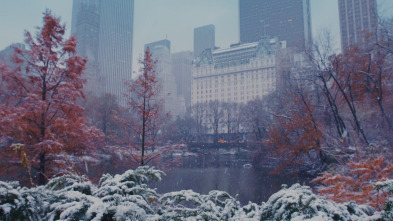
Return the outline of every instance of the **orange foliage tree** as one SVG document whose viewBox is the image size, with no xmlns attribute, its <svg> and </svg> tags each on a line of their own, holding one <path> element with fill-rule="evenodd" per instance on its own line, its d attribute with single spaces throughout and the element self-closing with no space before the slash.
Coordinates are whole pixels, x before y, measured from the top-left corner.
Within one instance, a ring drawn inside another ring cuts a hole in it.
<svg viewBox="0 0 393 221">
<path fill-rule="evenodd" d="M 296 96 L 292 94 L 292 102 L 288 107 L 288 113 L 279 115 L 274 114 L 277 119 L 276 124 L 269 131 L 269 137 L 265 144 L 274 149 L 275 155 L 281 157 L 281 163 L 275 171 L 277 173 L 281 172 L 284 169 L 289 166 L 298 166 L 304 163 L 306 158 L 311 158 L 311 152 L 318 153 L 323 162 L 324 156 L 320 141 L 322 134 L 317 123 L 314 118 L 313 114 L 313 107 L 304 95 Z"/>
<path fill-rule="evenodd" d="M 27 50 L 16 48 L 12 60 L 18 67 L 12 70 L 4 66 L 0 71 L 2 79 L 5 83 L 7 96 L 0 106 L 0 135 L 6 148 L 1 148 L 1 171 L 6 173 L 22 166 L 27 166 L 31 172 L 30 180 L 40 185 L 45 184 L 48 178 L 59 172 L 64 171 L 66 163 L 73 156 L 92 154 L 92 149 L 95 145 L 95 140 L 101 138 L 101 133 L 93 127 L 86 126 L 81 107 L 76 104 L 77 99 L 84 96 L 83 87 L 85 80 L 81 77 L 85 68 L 86 60 L 76 55 L 76 39 L 73 37 L 68 40 L 64 40 L 65 26 L 61 25 L 59 19 L 51 15 L 50 11 L 45 11 L 43 19 L 43 26 L 39 28 L 35 37 L 26 31 L 26 40 Z M 12 153 L 10 146 L 22 157 L 22 163 L 10 160 Z"/>
<path fill-rule="evenodd" d="M 381 206 L 386 200 L 387 195 L 374 189 L 374 184 L 379 181 L 384 181 L 390 178 L 393 174 L 393 165 L 385 160 L 382 156 L 376 159 L 372 159 L 362 160 L 358 162 L 351 161 L 344 167 L 344 171 L 335 173 L 327 172 L 324 173 L 319 177 L 313 180 L 314 183 L 319 183 L 323 185 L 317 187 L 319 194 L 324 196 L 329 199 L 342 203 L 344 202 L 355 201 L 360 204 L 367 204 L 381 210 Z"/>
</svg>

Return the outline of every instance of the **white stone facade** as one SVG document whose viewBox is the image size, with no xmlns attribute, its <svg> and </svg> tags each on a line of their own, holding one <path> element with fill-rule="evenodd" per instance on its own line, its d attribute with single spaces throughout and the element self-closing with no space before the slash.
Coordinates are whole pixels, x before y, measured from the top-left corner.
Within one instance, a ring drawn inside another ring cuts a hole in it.
<svg viewBox="0 0 393 221">
<path fill-rule="evenodd" d="M 193 65 L 192 78 L 192 90 L 191 99 L 192 105 L 199 103 L 207 103 L 211 101 L 217 100 L 221 102 L 226 102 L 245 103 L 258 97 L 262 97 L 275 90 L 277 86 L 276 61 L 276 50 L 280 48 L 285 44 L 280 43 L 277 39 L 270 39 L 266 45 L 266 38 L 264 44 L 260 42 L 250 43 L 236 46 L 228 49 L 219 49 L 210 52 L 212 53 L 204 57 L 197 58 Z"/>
</svg>

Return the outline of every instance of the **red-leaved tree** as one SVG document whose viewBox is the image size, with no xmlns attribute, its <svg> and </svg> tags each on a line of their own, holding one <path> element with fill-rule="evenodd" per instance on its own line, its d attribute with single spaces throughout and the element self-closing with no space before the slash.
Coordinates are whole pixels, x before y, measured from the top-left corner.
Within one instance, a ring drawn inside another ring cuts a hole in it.
<svg viewBox="0 0 393 221">
<path fill-rule="evenodd" d="M 129 98 L 128 103 L 136 115 L 135 124 L 133 127 L 136 137 L 133 141 L 140 139 L 137 145 L 140 146 L 140 155 L 136 160 L 140 162 L 140 165 L 144 165 L 161 154 L 163 150 L 158 151 L 154 154 L 154 147 L 157 140 L 157 134 L 160 129 L 161 124 L 166 120 L 168 115 L 164 110 L 164 102 L 163 95 L 161 93 L 161 85 L 157 77 L 155 67 L 157 61 L 153 59 L 149 49 L 147 49 L 144 55 L 144 59 L 138 62 L 142 65 L 141 72 L 142 72 L 136 80 L 131 82 L 126 82 L 128 89 L 128 94 L 125 95 Z M 151 154 L 147 157 L 146 155 L 148 147 L 152 148 Z"/>
<path fill-rule="evenodd" d="M 316 178 L 311 182 L 323 184 L 317 187 L 319 194 L 324 196 L 329 199 L 342 203 L 345 202 L 354 201 L 360 204 L 367 204 L 381 210 L 381 207 L 386 200 L 387 194 L 379 191 L 374 188 L 375 182 L 384 181 L 390 178 L 393 174 L 393 166 L 390 162 L 379 156 L 378 158 L 374 159 L 351 161 L 344 166 L 341 171 L 324 172 L 321 176 Z"/>
<path fill-rule="evenodd" d="M 69 169 L 75 165 L 68 160 L 77 158 L 73 156 L 91 155 L 96 140 L 102 137 L 101 133 L 93 127 L 87 127 L 82 112 L 82 108 L 76 104 L 77 99 L 84 96 L 83 87 L 85 81 L 82 76 L 87 60 L 76 55 L 77 40 L 73 37 L 68 40 L 64 40 L 65 26 L 60 24 L 59 19 L 55 17 L 47 10 L 44 14 L 42 27 L 37 29 L 37 33 L 34 37 L 26 31 L 26 51 L 16 48 L 12 60 L 18 67 L 12 70 L 3 66 L 0 71 L 7 95 L 0 106 L 0 134 L 6 147 L 1 149 L 1 171 L 8 172 L 22 166 L 29 168 L 30 176 L 30 181 L 41 185 L 46 183 L 47 179 L 55 174 Z M 14 152 L 20 154 L 22 165 L 17 158 L 10 160 Z"/>
<path fill-rule="evenodd" d="M 281 162 L 277 169 L 273 172 L 279 173 L 288 166 L 299 166 L 303 164 L 308 160 L 313 163 L 316 160 L 312 158 L 312 155 L 318 156 L 322 163 L 324 160 L 324 155 L 321 143 L 322 133 L 313 115 L 314 109 L 309 100 L 302 94 L 297 95 L 292 95 L 292 103 L 287 104 L 288 108 L 287 112 L 282 115 L 274 114 L 277 119 L 277 124 L 269 129 L 269 139 L 264 143 L 269 147 L 274 149 L 276 156 L 281 157 Z"/>
</svg>

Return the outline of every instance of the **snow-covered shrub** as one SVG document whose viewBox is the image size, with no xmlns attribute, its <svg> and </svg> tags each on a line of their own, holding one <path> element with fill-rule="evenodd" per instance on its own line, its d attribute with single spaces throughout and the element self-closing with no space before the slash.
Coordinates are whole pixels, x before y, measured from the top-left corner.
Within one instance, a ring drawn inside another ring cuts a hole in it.
<svg viewBox="0 0 393 221">
<path fill-rule="evenodd" d="M 153 197 L 159 196 L 154 189 L 149 189 L 146 183 L 151 180 L 160 180 L 163 173 L 150 167 L 140 167 L 135 170 L 127 170 L 124 174 L 113 176 L 106 174 L 101 178 L 98 189 L 89 181 L 82 177 L 68 174 L 63 176 L 57 177 L 49 181 L 45 188 L 53 192 L 53 197 L 49 200 L 50 206 L 49 210 L 45 217 L 45 220 L 124 220 L 131 219 L 142 220 L 146 219 L 146 215 L 153 213 L 148 201 Z"/>
<path fill-rule="evenodd" d="M 228 220 L 235 215 L 235 214 L 240 208 L 240 203 L 234 198 L 227 193 L 222 191 L 211 191 L 206 195 L 202 195 L 190 190 L 184 190 L 180 191 L 163 194 L 159 200 L 161 207 L 157 210 L 160 217 L 158 220 L 181 220 L 185 219 L 190 220 Z"/>
<path fill-rule="evenodd" d="M 219 217 L 219 220 L 227 220 L 235 215 L 235 212 L 241 208 L 241 205 L 239 201 L 235 198 L 234 198 L 226 192 L 222 191 L 212 190 L 214 191 L 210 191 L 208 195 L 203 195 L 202 198 L 203 199 L 205 203 L 202 205 L 202 209 L 209 211 L 208 215 L 209 214 Z"/>
<path fill-rule="evenodd" d="M 388 180 L 381 182 L 377 182 L 375 185 L 375 189 L 379 191 L 383 191 L 388 194 L 389 194 L 389 197 L 384 204 L 383 209 L 382 216 L 384 220 L 393 220 L 393 195 L 392 197 L 393 191 L 393 180 Z"/>
<path fill-rule="evenodd" d="M 103 175 L 99 182 L 99 186 L 98 190 L 94 194 L 94 195 L 105 198 L 107 196 L 119 194 L 122 195 L 140 195 L 146 198 L 146 199 L 153 196 L 157 196 L 156 190 L 148 188 L 147 183 L 152 180 L 160 181 L 163 174 L 165 173 L 152 167 L 142 166 L 134 170 L 128 170 L 122 174 L 114 177 L 108 174 Z M 106 200 L 111 200 L 109 199 L 103 199 Z"/>
<path fill-rule="evenodd" d="M 184 218 L 191 217 L 195 217 L 199 214 L 199 206 L 203 204 L 200 194 L 195 192 L 191 190 L 180 190 L 182 191 L 177 191 L 163 194 L 159 200 L 160 207 L 158 210 L 158 214 L 162 217 L 158 220 L 172 219 L 175 220 L 179 220 L 183 217 Z"/>
<path fill-rule="evenodd" d="M 145 219 L 148 214 L 153 214 L 154 212 L 150 205 L 151 202 L 155 201 L 158 197 L 156 190 L 148 187 L 147 183 L 152 180 L 160 181 L 163 174 L 163 172 L 152 167 L 142 166 L 134 170 L 129 170 L 120 175 L 116 175 L 113 177 L 107 173 L 99 180 L 99 188 L 94 192 L 94 196 L 99 197 L 108 207 L 108 216 L 117 220 L 124 220 L 128 217 L 134 219 Z"/>
<path fill-rule="evenodd" d="M 95 189 L 95 186 L 83 176 L 80 176 L 72 174 L 67 174 L 65 175 L 53 178 L 46 184 L 46 188 L 55 191 L 62 192 L 73 191 L 77 191 L 88 195 L 92 195 L 92 193 Z"/>
<path fill-rule="evenodd" d="M 154 189 L 149 188 L 147 184 L 151 180 L 160 180 L 164 173 L 151 167 L 141 167 L 135 170 L 128 170 L 124 174 L 112 176 L 107 174 L 102 177 L 98 188 L 85 178 L 74 175 L 66 175 L 54 178 L 47 185 L 32 188 L 20 187 L 18 182 L 0 182 L 0 220 L 30 220 L 34 221 L 53 220 L 146 220 L 150 221 L 169 220 L 230 220 L 253 221 L 262 220 L 266 221 L 291 220 L 295 221 L 306 220 L 345 220 L 382 221 L 393 220 L 393 199 L 389 198 L 382 212 L 375 212 L 371 206 L 358 205 L 353 202 L 349 202 L 342 204 L 334 202 L 313 194 L 309 187 L 296 184 L 289 188 L 285 188 L 271 196 L 268 202 L 259 205 L 251 202 L 242 207 L 237 199 L 222 191 L 212 191 L 205 195 L 197 193 L 191 190 L 185 190 L 167 193 L 159 196 Z M 379 191 L 393 193 L 393 179 L 383 182 L 378 182 L 374 187 Z"/>
<path fill-rule="evenodd" d="M 51 200 L 50 211 L 45 215 L 45 220 L 101 220 L 108 210 L 106 205 L 102 202 L 102 200 L 96 197 L 84 194 L 81 192 L 75 191 L 69 190 L 71 191 L 65 191 L 55 192 L 54 196 Z"/>
<path fill-rule="evenodd" d="M 0 220 L 44 220 L 40 217 L 48 211 L 49 204 L 47 201 L 51 196 L 50 192 L 43 187 L 27 188 L 26 187 L 22 188 L 20 187 L 18 182 L 0 182 Z"/>
<path fill-rule="evenodd" d="M 251 221 L 256 221 L 260 220 L 261 212 L 261 206 L 255 203 L 249 202 L 249 203 L 238 210 L 237 210 L 235 214 L 230 220 L 234 220 Z"/>
<path fill-rule="evenodd" d="M 21 195 L 19 191 L 16 189 L 19 185 L 19 183 L 15 182 L 1 182 L 0 180 L 0 218 L 3 220 L 12 220 L 12 218 L 18 218 L 21 216 L 20 211 L 21 207 L 24 203 L 24 200 Z"/>
<path fill-rule="evenodd" d="M 52 192 L 52 197 L 47 200 L 50 205 L 48 211 L 45 215 L 45 220 L 101 220 L 107 210 L 107 206 L 101 201 L 103 200 L 91 195 L 96 188 L 93 184 L 84 177 L 72 174 L 66 174 L 52 179 L 51 179 L 45 187 L 47 190 Z"/>
<path fill-rule="evenodd" d="M 37 187 L 31 188 L 27 188 L 25 187 L 20 189 L 21 196 L 22 196 L 24 200 L 24 204 L 21 209 L 23 211 L 24 217 L 28 218 L 28 220 L 44 220 L 46 219 L 42 219 L 43 215 L 46 214 L 49 210 L 50 205 L 49 200 L 53 197 L 53 193 L 52 191 L 48 191 L 44 186 L 39 186 Z"/>
<path fill-rule="evenodd" d="M 289 188 L 285 188 L 272 195 L 266 203 L 262 205 L 261 220 L 272 220 L 276 221 L 287 220 L 327 220 L 325 221 L 334 220 L 340 220 L 344 221 L 349 220 L 366 220 L 368 216 L 364 211 L 353 203 L 350 203 L 346 205 L 342 204 L 338 204 L 315 195 L 308 186 L 302 186 L 299 184 L 294 184 Z"/>
</svg>

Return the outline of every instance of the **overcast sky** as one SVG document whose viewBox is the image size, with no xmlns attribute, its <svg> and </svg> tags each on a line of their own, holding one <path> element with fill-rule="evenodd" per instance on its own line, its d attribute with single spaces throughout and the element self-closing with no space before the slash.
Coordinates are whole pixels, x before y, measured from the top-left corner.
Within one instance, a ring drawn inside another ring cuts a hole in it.
<svg viewBox="0 0 393 221">
<path fill-rule="evenodd" d="M 176 52 L 188 50 L 193 51 L 193 31 L 195 27 L 211 24 L 215 25 L 216 33 L 216 45 L 222 48 L 228 47 L 232 43 L 239 42 L 238 0 L 135 0 L 134 35 L 133 49 L 134 59 L 134 70 L 138 69 L 135 61 L 142 55 L 144 44 L 159 40 L 166 39 L 171 40 L 171 51 Z M 34 27 L 42 25 L 42 14 L 47 7 L 57 16 L 61 17 L 62 22 L 70 29 L 72 12 L 72 0 L 1 0 L 0 15 L 0 50 L 8 46 L 13 43 L 22 42 L 24 29 L 34 33 Z M 335 37 L 336 47 L 340 46 L 339 34 L 338 13 L 337 0 L 310 0 L 311 4 L 312 30 L 314 35 L 323 29 L 329 29 Z M 381 14 L 388 16 L 393 16 L 393 0 L 378 0 L 378 8 Z"/>
</svg>

